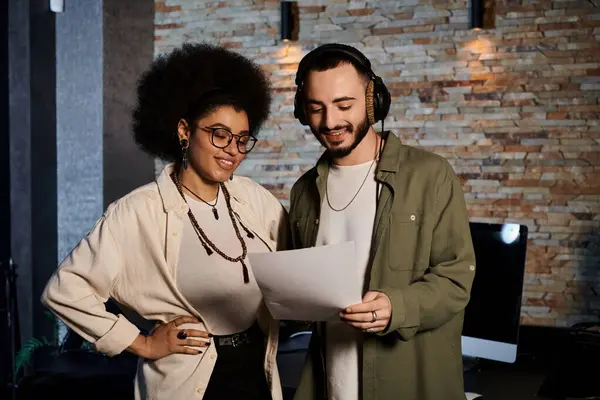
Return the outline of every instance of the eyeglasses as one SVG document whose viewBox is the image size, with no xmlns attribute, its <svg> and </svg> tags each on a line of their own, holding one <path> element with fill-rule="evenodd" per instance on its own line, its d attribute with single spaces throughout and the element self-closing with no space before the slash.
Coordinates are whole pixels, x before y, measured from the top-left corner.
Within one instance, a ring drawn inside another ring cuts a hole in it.
<svg viewBox="0 0 600 400">
<path fill-rule="evenodd" d="M 213 146 L 223 149 L 229 146 L 235 136 L 237 147 L 240 153 L 246 154 L 250 152 L 256 144 L 257 140 L 256 138 L 250 135 L 240 135 L 234 134 L 227 129 L 220 127 L 209 127 L 198 125 L 198 128 L 211 132 L 211 142 Z"/>
</svg>

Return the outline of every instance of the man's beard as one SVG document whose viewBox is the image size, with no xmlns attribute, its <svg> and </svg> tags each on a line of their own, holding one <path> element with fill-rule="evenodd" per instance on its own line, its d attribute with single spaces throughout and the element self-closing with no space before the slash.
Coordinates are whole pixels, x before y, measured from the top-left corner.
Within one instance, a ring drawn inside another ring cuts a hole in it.
<svg viewBox="0 0 600 400">
<path fill-rule="evenodd" d="M 333 159 L 339 159 L 347 156 L 357 147 L 369 131 L 370 127 L 367 116 L 356 128 L 352 124 L 335 126 L 333 129 L 322 128 L 316 132 L 311 128 L 312 131 L 315 136 L 326 149 L 326 154 Z M 320 135 L 326 135 L 332 131 L 343 130 L 341 129 L 346 129 L 349 133 L 353 135 L 353 141 L 349 146 L 345 147 L 328 148 L 327 142 Z"/>
</svg>

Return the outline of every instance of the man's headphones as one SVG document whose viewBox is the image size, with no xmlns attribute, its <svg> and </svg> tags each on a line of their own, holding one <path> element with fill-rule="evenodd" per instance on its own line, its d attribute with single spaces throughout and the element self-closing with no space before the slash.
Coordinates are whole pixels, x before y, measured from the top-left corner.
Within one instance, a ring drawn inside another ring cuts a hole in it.
<svg viewBox="0 0 600 400">
<path fill-rule="evenodd" d="M 347 45 L 333 43 L 335 44 L 325 44 L 309 52 L 301 61 L 298 68 L 295 81 L 297 89 L 294 101 L 294 116 L 304 125 L 308 125 L 308 119 L 306 115 L 305 97 L 304 90 L 304 81 L 307 73 L 311 68 L 316 60 L 326 54 L 337 53 L 341 55 L 345 55 L 353 61 L 353 65 L 357 66 L 369 75 L 370 81 L 367 87 L 366 96 L 366 106 L 369 125 L 372 125 L 379 121 L 384 120 L 389 111 L 391 100 L 390 94 L 382 79 L 374 73 L 368 58 L 358 50 L 353 47 Z"/>
</svg>

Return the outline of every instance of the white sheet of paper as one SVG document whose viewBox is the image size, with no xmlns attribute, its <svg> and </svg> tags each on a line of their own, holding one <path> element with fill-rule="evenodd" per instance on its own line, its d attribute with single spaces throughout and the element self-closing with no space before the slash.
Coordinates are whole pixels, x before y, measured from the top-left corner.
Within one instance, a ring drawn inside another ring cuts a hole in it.
<svg viewBox="0 0 600 400">
<path fill-rule="evenodd" d="M 248 255 L 252 270 L 263 295 L 267 307 L 275 319 L 316 321 L 339 320 L 338 312 L 348 306 L 360 303 L 362 298 L 362 281 L 357 269 L 354 242 L 344 242 L 344 243 L 294 250 L 266 253 L 253 253 Z"/>
</svg>

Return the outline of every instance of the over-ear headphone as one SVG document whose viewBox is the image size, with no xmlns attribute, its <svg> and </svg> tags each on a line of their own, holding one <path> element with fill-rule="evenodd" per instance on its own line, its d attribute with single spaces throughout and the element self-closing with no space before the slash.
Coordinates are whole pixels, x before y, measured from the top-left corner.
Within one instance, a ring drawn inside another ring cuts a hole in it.
<svg viewBox="0 0 600 400">
<path fill-rule="evenodd" d="M 320 46 L 308 53 L 301 61 L 298 68 L 295 81 L 297 89 L 294 101 L 294 116 L 304 125 L 308 125 L 308 121 L 304 99 L 304 82 L 307 73 L 313 65 L 313 63 L 325 54 L 337 53 L 346 56 L 356 63 L 360 68 L 369 75 L 370 81 L 367 87 L 366 96 L 366 104 L 368 120 L 369 124 L 372 125 L 379 121 L 384 120 L 389 111 L 391 100 L 390 94 L 382 79 L 373 72 L 369 59 L 356 48 L 342 44 L 333 43 Z"/>
</svg>

